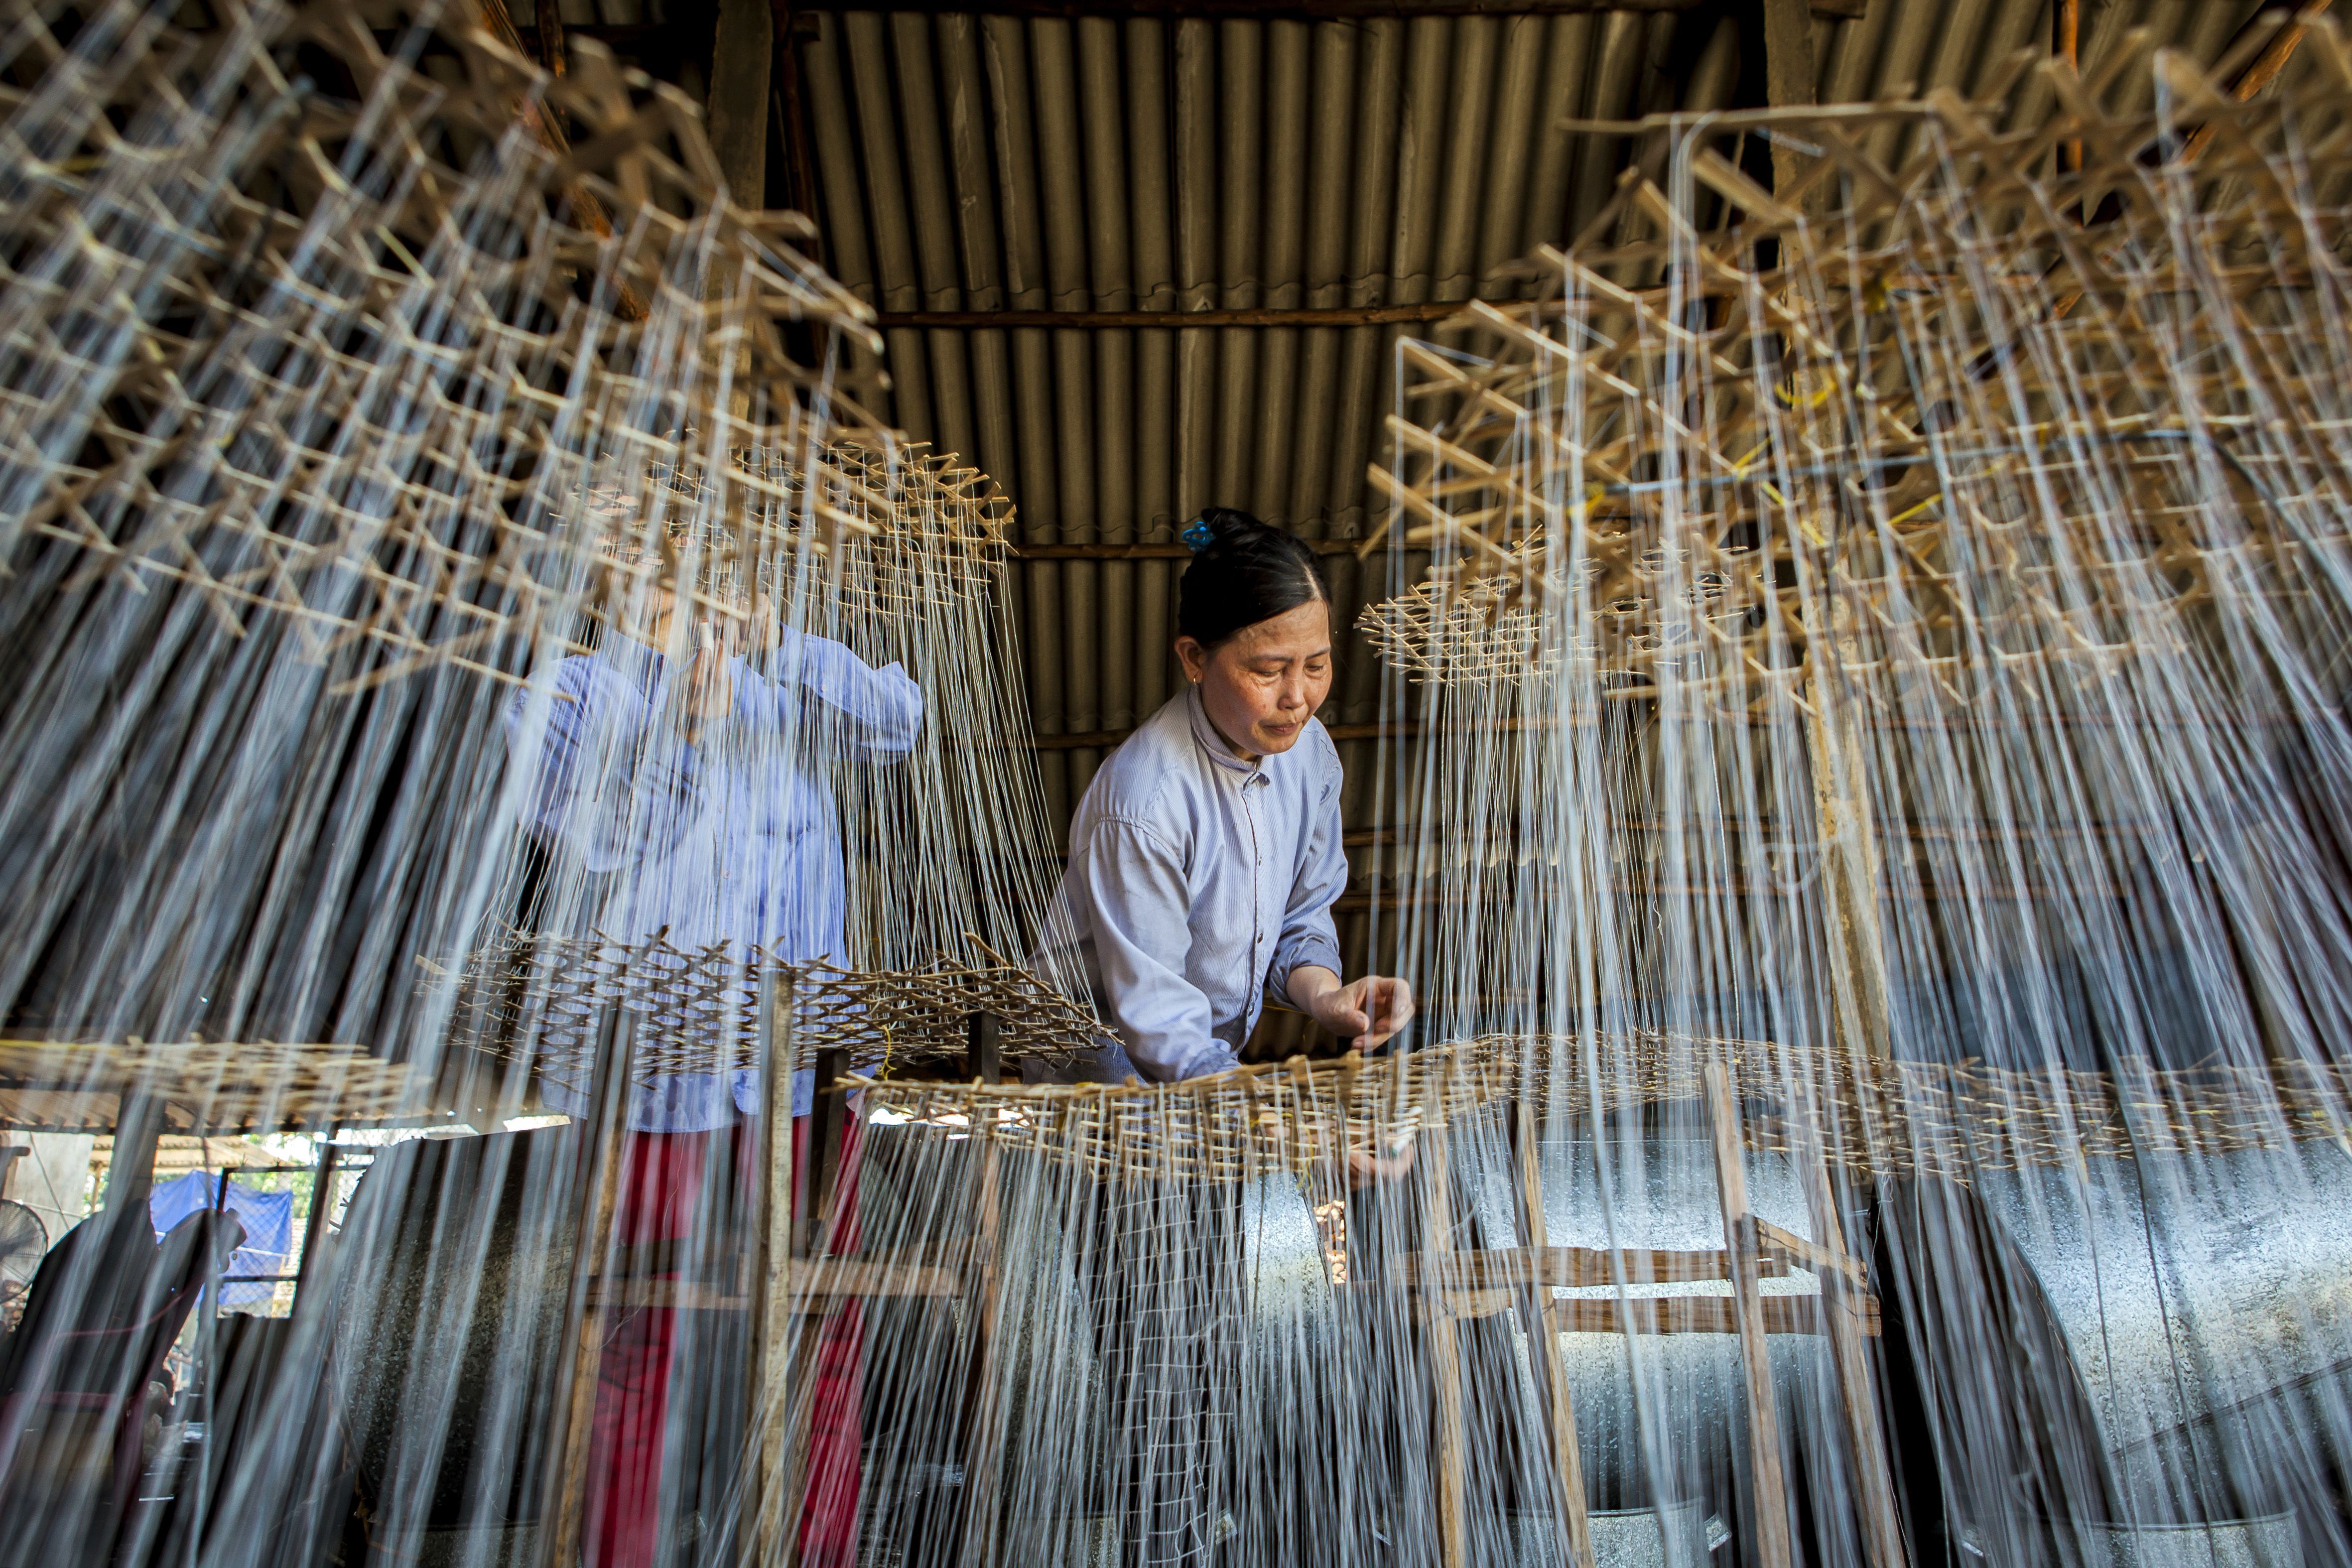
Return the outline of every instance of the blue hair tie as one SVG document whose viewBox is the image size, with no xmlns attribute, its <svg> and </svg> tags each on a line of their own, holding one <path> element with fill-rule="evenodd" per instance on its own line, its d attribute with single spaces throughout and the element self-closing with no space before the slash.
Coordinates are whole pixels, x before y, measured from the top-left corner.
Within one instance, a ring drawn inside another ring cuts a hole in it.
<svg viewBox="0 0 2352 1568">
<path fill-rule="evenodd" d="M 1204 517 L 1196 520 L 1186 525 L 1180 534 L 1181 541 L 1195 554 L 1203 552 L 1215 542 L 1215 533 Z"/>
</svg>

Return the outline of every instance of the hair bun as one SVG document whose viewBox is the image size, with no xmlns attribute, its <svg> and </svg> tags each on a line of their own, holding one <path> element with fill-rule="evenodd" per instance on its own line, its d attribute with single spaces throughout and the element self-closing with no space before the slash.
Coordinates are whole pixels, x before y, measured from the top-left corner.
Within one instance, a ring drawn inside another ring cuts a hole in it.
<svg viewBox="0 0 2352 1568">
<path fill-rule="evenodd" d="M 1179 534 L 1193 554 L 1180 584 L 1179 632 L 1213 647 L 1246 626 L 1277 616 L 1308 601 L 1329 602 L 1319 564 L 1309 547 L 1294 535 L 1234 508 L 1215 507 L 1206 509 Z"/>
</svg>

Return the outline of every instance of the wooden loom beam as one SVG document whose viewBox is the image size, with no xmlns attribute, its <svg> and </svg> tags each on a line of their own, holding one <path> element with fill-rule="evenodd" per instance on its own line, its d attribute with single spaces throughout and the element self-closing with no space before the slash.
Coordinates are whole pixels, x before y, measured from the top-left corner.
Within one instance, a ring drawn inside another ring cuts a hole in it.
<svg viewBox="0 0 2352 1568">
<path fill-rule="evenodd" d="M 579 1557 L 585 1514 L 589 1459 L 606 1310 L 597 1300 L 593 1283 L 609 1250 L 619 1199 L 635 1022 L 625 1008 L 606 1008 L 601 1022 L 587 1116 L 583 1121 L 572 1175 L 574 1207 L 572 1265 L 562 1349 L 556 1364 L 567 1373 L 556 1415 L 539 1561 L 541 1568 L 569 1568 Z"/>
<path fill-rule="evenodd" d="M 1740 1114 L 1727 1069 L 1721 1062 L 1712 1062 L 1705 1068 L 1706 1094 L 1737 1319 L 1746 1402 L 1752 1522 L 1760 1568 L 1790 1568 L 1793 1561 L 1787 1492 L 1758 1257 L 1759 1246 L 1756 1217 L 1749 1212 L 1746 1192 Z"/>
<path fill-rule="evenodd" d="M 974 1243 L 966 1278 L 971 1333 L 963 1410 L 962 1562 L 977 1565 L 992 1562 L 1001 1438 L 996 1333 L 999 1307 L 999 1247 L 1001 1223 L 1000 1154 L 996 1138 L 979 1135 L 975 1126 Z M 976 1012 L 970 1016 L 970 1052 L 976 1077 L 982 1084 L 1001 1081 L 1001 1020 L 987 1012 Z"/>
<path fill-rule="evenodd" d="M 1909 1563 L 1881 1431 L 1874 1375 L 1853 1305 L 1866 1295 L 1866 1269 L 1845 1253 L 1842 1223 L 1824 1152 L 1815 1142 L 1796 1157 L 1805 1184 L 1810 1221 L 1815 1234 L 1823 1311 L 1853 1468 L 1856 1511 L 1860 1519 L 1866 1568 L 1906 1568 Z"/>
<path fill-rule="evenodd" d="M 706 113 L 709 137 L 732 200 L 740 207 L 756 211 L 766 206 L 766 143 L 776 23 L 768 0 L 718 0 L 711 73 Z"/>
<path fill-rule="evenodd" d="M 1435 1387 L 1436 1462 L 1439 1542 L 1442 1568 L 1466 1568 L 1469 1562 L 1466 1510 L 1466 1437 L 1458 1335 L 1451 1314 L 1434 1314 L 1426 1324 L 1428 1352 Z M 1442 1125 L 1424 1134 L 1422 1164 L 1425 1173 L 1426 1218 L 1425 1255 L 1442 1269 L 1452 1255 L 1452 1193 L 1449 1136 Z"/>
<path fill-rule="evenodd" d="M 1529 1342 L 1529 1363 L 1543 1418 L 1564 1562 L 1571 1568 L 1593 1568 L 1589 1505 L 1581 1473 L 1580 1447 L 1573 1401 L 1559 1360 L 1550 1284 L 1533 1280 L 1520 1287 L 1517 1304 L 1520 1321 Z M 1513 1106 L 1511 1127 L 1517 1237 L 1522 1247 L 1539 1256 L 1547 1249 L 1547 1229 L 1540 1175 L 1539 1142 L 1532 1106 L 1524 1097 Z"/>
<path fill-rule="evenodd" d="M 811 1110 L 805 1141 L 786 1134 L 787 1169 L 793 1170 L 793 1268 L 788 1285 L 792 1325 L 789 1365 L 799 1370 L 814 1366 L 820 1351 L 821 1339 L 845 1300 L 835 1297 L 812 1298 L 790 1293 L 789 1282 L 813 1281 L 816 1270 L 825 1262 L 835 1237 L 834 1189 L 843 1133 L 844 1097 L 839 1085 L 842 1052 L 836 1047 L 821 1048 L 814 1055 Z M 814 1408 L 803 1408 L 798 1389 L 790 1387 L 781 1407 L 787 1451 L 783 1473 L 782 1561 L 788 1564 L 799 1561 L 799 1523 L 805 1511 Z"/>
<path fill-rule="evenodd" d="M 760 971 L 757 1023 L 761 1101 L 751 1246 L 745 1288 L 753 1306 L 751 1384 L 758 1430 L 751 1453 L 751 1468 L 738 1540 L 744 1568 L 761 1568 L 783 1556 L 783 1541 L 798 1533 L 788 1528 L 783 1496 L 789 1466 L 786 1358 L 793 1252 L 792 1100 L 795 1000 L 793 976 L 771 964 Z"/>
</svg>

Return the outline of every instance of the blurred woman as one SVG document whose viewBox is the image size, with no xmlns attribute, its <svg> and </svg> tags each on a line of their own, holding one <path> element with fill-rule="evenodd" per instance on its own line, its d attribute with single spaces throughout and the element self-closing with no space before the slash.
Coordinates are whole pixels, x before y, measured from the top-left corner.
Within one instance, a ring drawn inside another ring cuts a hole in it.
<svg viewBox="0 0 2352 1568">
<path fill-rule="evenodd" d="M 597 650 L 562 661 L 548 696 L 526 692 L 509 713 L 509 741 L 536 771 L 527 822 L 554 854 L 556 895 L 542 899 L 542 927 L 642 943 L 658 936 L 681 953 L 746 963 L 756 948 L 782 961 L 845 960 L 847 874 L 829 766 L 838 759 L 881 763 L 912 751 L 923 719 L 922 693 L 897 664 L 875 669 L 841 644 L 779 626 L 763 597 L 708 619 L 688 616 L 667 587 L 643 589 Z M 733 1170 L 751 1149 L 761 1097 L 755 1071 L 663 1073 L 632 1085 L 615 1246 L 639 1247 L 688 1239 L 706 1202 L 706 1172 Z M 610 1330 L 603 1353 L 591 1448 L 586 1560 L 591 1568 L 651 1568 L 659 1549 L 658 1502 L 677 1315 L 669 1309 L 635 1308 Z M 858 1484 L 860 1315 L 853 1305 L 830 1319 L 818 1355 L 801 1562 L 848 1568 L 854 1554 Z M 855 1247 L 856 1119 L 849 1118 L 836 1179 L 835 1245 Z M 559 1110 L 585 1111 L 585 1087 L 547 1079 L 542 1097 Z M 810 1106 L 804 1082 L 794 1089 L 796 1181 Z"/>
</svg>

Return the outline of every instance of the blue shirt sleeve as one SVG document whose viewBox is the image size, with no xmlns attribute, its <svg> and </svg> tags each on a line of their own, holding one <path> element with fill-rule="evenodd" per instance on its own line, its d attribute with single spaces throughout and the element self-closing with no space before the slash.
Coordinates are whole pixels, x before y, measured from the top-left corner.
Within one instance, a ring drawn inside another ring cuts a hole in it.
<svg viewBox="0 0 2352 1568">
<path fill-rule="evenodd" d="M 781 683 L 794 687 L 835 720 L 850 753 L 866 761 L 885 761 L 912 752 L 921 731 L 925 705 L 921 689 L 896 661 L 877 670 L 842 643 L 786 628 L 770 663 Z"/>
<path fill-rule="evenodd" d="M 1209 999 L 1184 976 L 1191 943 L 1188 884 L 1181 858 L 1161 837 L 1137 822 L 1108 817 L 1096 825 L 1085 845 L 1074 847 L 1072 873 L 1066 882 L 1076 928 L 1092 938 L 1095 963 L 1113 1023 L 1139 1075 L 1151 1081 L 1166 1082 L 1213 1073 L 1237 1065 L 1234 1054 L 1212 1034 L 1214 1019 Z"/>
<path fill-rule="evenodd" d="M 1331 907 L 1345 889 L 1349 868 L 1344 852 L 1339 795 L 1342 774 L 1328 740 L 1318 737 L 1328 755 L 1318 799 L 1310 815 L 1281 932 L 1265 983 L 1269 1001 L 1291 1006 L 1287 988 L 1292 973 L 1302 965 L 1321 965 L 1339 976 L 1343 972 Z"/>
<path fill-rule="evenodd" d="M 656 710 L 656 700 L 622 676 L 602 669 L 590 658 L 575 657 L 560 664 L 536 762 L 538 773 L 526 811 L 529 826 L 576 854 L 591 872 L 607 872 L 667 854 L 705 810 L 706 797 L 696 752 Z M 509 710 L 505 729 L 510 749 L 523 746 L 532 693 L 524 691 Z"/>
</svg>

